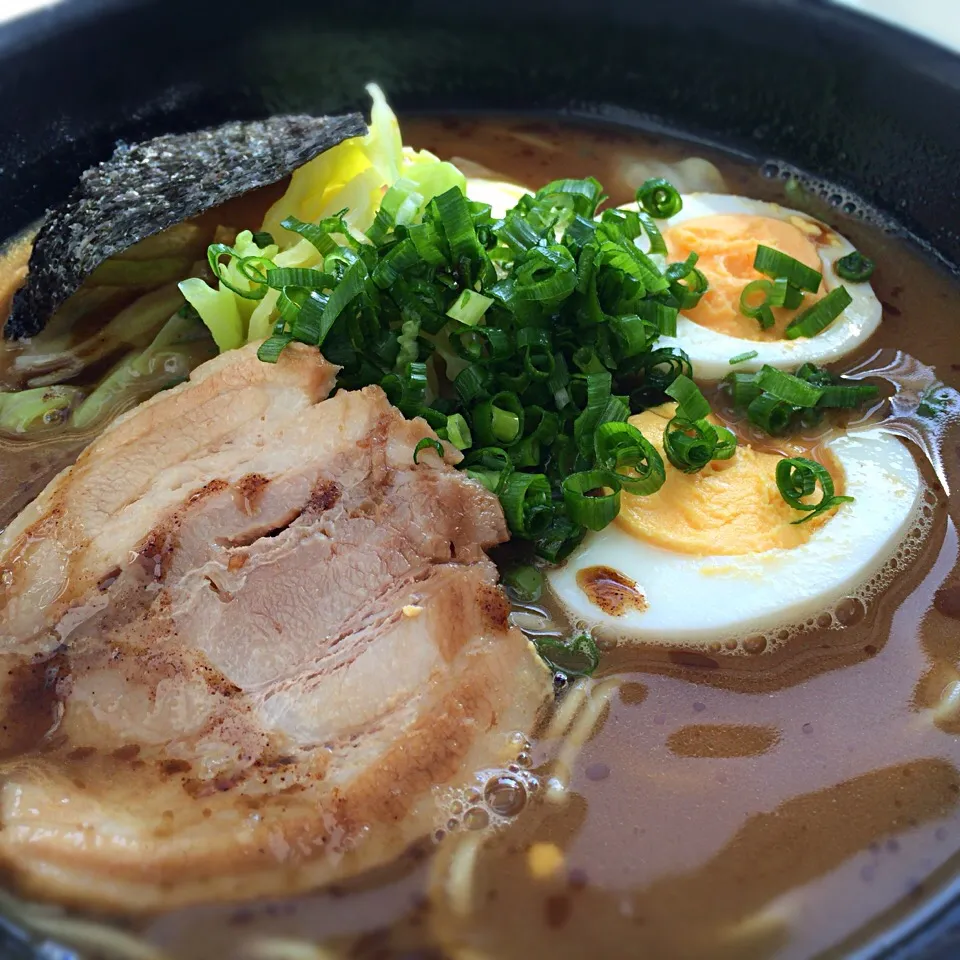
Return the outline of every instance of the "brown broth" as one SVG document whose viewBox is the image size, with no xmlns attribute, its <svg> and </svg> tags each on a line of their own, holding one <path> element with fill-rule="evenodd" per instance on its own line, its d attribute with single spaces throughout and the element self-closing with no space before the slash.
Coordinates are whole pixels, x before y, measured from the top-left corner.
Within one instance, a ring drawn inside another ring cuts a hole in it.
<svg viewBox="0 0 960 960">
<path fill-rule="evenodd" d="M 846 629 L 806 632 L 776 654 L 730 658 L 645 649 L 607 654 L 600 673 L 618 678 L 598 729 L 573 759 L 569 788 L 534 803 L 498 829 L 472 831 L 459 824 L 438 844 L 429 842 L 389 869 L 314 895 L 267 903 L 192 908 L 157 918 L 140 930 L 148 940 L 180 958 L 246 957 L 257 936 L 329 944 L 337 957 L 561 958 L 636 956 L 664 958 L 803 958 L 838 955 L 864 939 L 859 930 L 887 922 L 921 903 L 953 869 L 960 847 L 960 708 L 935 722 L 930 711 L 948 684 L 960 678 L 960 575 L 957 529 L 960 498 L 940 495 L 930 533 L 918 557 L 868 609 L 848 603 Z M 783 181 L 764 178 L 755 166 L 685 143 L 620 131 L 515 121 L 412 120 L 403 124 L 407 141 L 446 158 L 463 157 L 532 188 L 555 177 L 597 176 L 618 204 L 633 198 L 622 172 L 632 157 L 674 162 L 695 153 L 716 162 L 731 192 L 785 202 Z M 872 283 L 885 306 L 884 324 L 865 349 L 843 361 L 847 370 L 880 350 L 906 349 L 935 368 L 948 386 L 960 387 L 960 346 L 950 309 L 958 297 L 956 281 L 936 270 L 901 239 L 820 203 L 811 209 L 879 263 Z M 556 844 L 564 857 L 536 878 L 531 875 L 531 844 Z M 465 853 L 475 857 L 467 900 L 450 884 L 450 865 Z M 535 743 L 532 760 L 548 795 L 556 743 Z M 960 485 L 957 437 L 943 438 L 944 470 L 952 486 Z"/>
</svg>

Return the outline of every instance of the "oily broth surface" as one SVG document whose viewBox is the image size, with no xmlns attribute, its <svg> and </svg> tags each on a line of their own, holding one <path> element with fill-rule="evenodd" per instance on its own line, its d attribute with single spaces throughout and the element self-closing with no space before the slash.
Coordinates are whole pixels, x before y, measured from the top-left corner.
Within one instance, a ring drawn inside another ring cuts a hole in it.
<svg viewBox="0 0 960 960">
<path fill-rule="evenodd" d="M 538 801 L 503 828 L 472 833 L 457 825 L 438 847 L 429 841 L 389 870 L 316 895 L 252 905 L 193 908 L 158 918 L 136 932 L 174 957 L 254 957 L 255 937 L 329 943 L 336 957 L 447 956 L 455 957 L 610 956 L 802 959 L 828 950 L 899 904 L 917 905 L 928 892 L 925 880 L 960 850 L 960 710 L 935 722 L 929 710 L 959 675 L 960 577 L 956 526 L 958 502 L 940 495 L 929 536 L 916 559 L 868 609 L 850 604 L 846 629 L 807 632 L 774 655 L 730 658 L 647 650 L 606 654 L 596 688 L 616 676 L 597 730 L 572 761 L 569 788 L 558 802 Z M 465 157 L 501 176 L 535 187 L 556 177 L 597 176 L 619 204 L 633 197 L 621 173 L 631 157 L 675 161 L 695 153 L 717 162 L 731 192 L 788 203 L 781 182 L 689 144 L 609 130 L 520 121 L 405 121 L 406 141 L 446 158 Z M 886 309 L 882 329 L 848 367 L 882 349 L 907 347 L 952 386 L 960 386 L 960 348 L 950 319 L 958 288 L 886 233 L 825 207 L 812 209 L 878 262 L 873 284 Z M 565 857 L 551 876 L 534 880 L 529 873 L 529 847 L 538 842 L 557 844 Z M 534 744 L 532 761 L 547 788 L 556 744 Z M 944 445 L 945 470 L 953 488 L 960 484 L 956 436 Z M 465 901 L 451 877 L 472 877 Z"/>
</svg>

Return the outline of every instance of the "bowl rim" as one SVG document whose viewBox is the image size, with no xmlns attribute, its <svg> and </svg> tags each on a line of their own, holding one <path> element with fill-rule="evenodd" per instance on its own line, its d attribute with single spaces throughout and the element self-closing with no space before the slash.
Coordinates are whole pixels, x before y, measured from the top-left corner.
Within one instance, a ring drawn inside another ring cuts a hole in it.
<svg viewBox="0 0 960 960">
<path fill-rule="evenodd" d="M 805 19 L 820 29 L 838 29 L 886 61 L 900 65 L 903 69 L 932 77 L 955 92 L 960 101 L 960 48 L 947 47 L 903 24 L 883 18 L 862 9 L 826 0 L 713 0 L 753 10 L 759 15 L 773 11 Z M 953 960 L 960 955 L 960 863 L 932 894 L 846 954 L 852 960 Z M 98 19 L 163 6 L 166 0 L 56 0 L 16 14 L 0 21 L 0 61 L 30 53 L 52 40 L 94 24 Z M 407 0 L 403 7 L 406 24 L 425 14 L 431 16 L 435 25 L 455 24 L 459 19 L 454 8 L 442 0 Z M 40 960 L 51 940 L 30 934 L 23 940 Z M 375 0 L 353 0 L 348 17 L 357 19 L 362 8 L 379 6 Z M 0 915 L 0 930 L 14 927 L 8 919 Z M 850 939 L 860 940 L 865 927 L 851 933 Z M 492 12 L 482 5 L 476 13 L 482 18 Z M 826 957 L 844 947 L 840 944 L 827 949 Z M 606 122 L 602 116 L 593 116 L 593 122 Z M 885 911 L 872 922 L 882 923 Z M 598 12 L 602 17 L 605 4 L 600 3 Z M 723 147 L 723 139 L 718 136 L 716 145 Z M 576 114 L 566 114 L 566 119 L 576 119 Z"/>
</svg>

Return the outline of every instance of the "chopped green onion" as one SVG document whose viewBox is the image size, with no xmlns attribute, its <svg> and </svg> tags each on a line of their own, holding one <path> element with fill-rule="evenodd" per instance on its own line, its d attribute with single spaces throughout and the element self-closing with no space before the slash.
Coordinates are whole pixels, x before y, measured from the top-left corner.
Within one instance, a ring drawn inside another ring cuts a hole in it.
<svg viewBox="0 0 960 960">
<path fill-rule="evenodd" d="M 853 497 L 836 495 L 832 478 L 826 468 L 818 462 L 803 457 L 783 458 L 778 462 L 775 475 L 778 489 L 782 497 L 793 509 L 806 512 L 808 514 L 792 523 L 796 524 L 803 523 L 830 510 L 843 503 L 853 501 Z M 805 503 L 803 498 L 811 496 L 819 483 L 822 493 L 821 499 L 815 503 Z"/>
<path fill-rule="evenodd" d="M 823 277 L 819 272 L 788 255 L 776 249 L 760 244 L 757 248 L 754 263 L 754 269 L 761 273 L 774 279 L 784 278 L 797 288 L 814 293 L 818 291 Z"/>
<path fill-rule="evenodd" d="M 638 189 L 636 193 L 636 201 L 647 214 L 658 219 L 668 219 L 679 213 L 682 208 L 682 199 L 676 188 L 664 178 L 651 178 L 644 182 Z"/>
<path fill-rule="evenodd" d="M 634 495 L 648 495 L 659 490 L 665 480 L 665 471 L 661 455 L 633 424 L 621 422 L 606 422 L 599 427 L 595 436 L 595 448 L 597 465 L 613 473 L 622 489 Z"/>
<path fill-rule="evenodd" d="M 745 410 L 750 421 L 772 435 L 780 435 L 788 431 L 798 420 L 806 424 L 816 422 L 824 409 L 853 409 L 876 398 L 879 393 L 878 387 L 868 384 L 851 383 L 807 362 L 800 367 L 794 375 L 765 366 L 756 374 L 730 373 L 724 379 L 724 385 L 736 409 Z"/>
<path fill-rule="evenodd" d="M 833 289 L 820 300 L 794 318 L 785 330 L 785 336 L 789 339 L 814 336 L 830 325 L 854 301 L 845 287 L 841 286 Z"/>
<path fill-rule="evenodd" d="M 330 297 L 312 289 L 299 303 L 299 308 L 292 322 L 290 331 L 295 339 L 306 344 L 319 345 L 323 339 L 324 322 L 323 316 Z"/>
<path fill-rule="evenodd" d="M 264 341 L 258 349 L 257 353 L 258 359 L 264 362 L 273 363 L 278 362 L 279 356 L 284 349 L 294 339 L 291 334 L 283 333 L 275 334 Z"/>
<path fill-rule="evenodd" d="M 763 391 L 770 394 L 777 399 L 798 407 L 815 407 L 822 396 L 822 390 L 799 378 L 765 364 L 756 376 L 756 384 Z"/>
<path fill-rule="evenodd" d="M 413 462 L 417 466 L 419 456 L 422 451 L 426 449 L 433 449 L 442 460 L 444 456 L 444 449 L 443 445 L 440 441 L 430 437 L 424 437 L 416 445 L 413 456 Z"/>
<path fill-rule="evenodd" d="M 543 532 L 536 541 L 536 554 L 551 563 L 558 563 L 562 561 L 581 543 L 587 529 L 577 525 L 562 513 L 558 513 L 551 520 Z"/>
<path fill-rule="evenodd" d="M 837 260 L 834 265 L 834 271 L 843 281 L 859 283 L 869 281 L 875 269 L 875 264 L 873 260 L 856 251 L 855 251 Z"/>
<path fill-rule="evenodd" d="M 661 336 L 675 336 L 677 329 L 677 319 L 679 311 L 677 307 L 651 300 L 640 303 L 641 315 Z M 619 317 L 613 319 L 624 321 L 627 317 Z M 633 354 L 628 352 L 625 356 L 630 356 Z"/>
<path fill-rule="evenodd" d="M 611 395 L 612 376 L 606 371 L 585 375 L 587 399 L 583 412 L 574 421 L 574 439 L 581 451 L 586 455 L 593 451 L 594 443 L 594 432 L 602 423 L 610 421 L 626 421 L 631 412 L 623 399 Z"/>
<path fill-rule="evenodd" d="M 221 258 L 226 255 L 235 260 L 241 259 L 236 251 L 227 244 L 215 243 L 208 247 L 207 259 L 211 271 L 219 282 L 234 294 L 244 299 L 255 300 L 263 299 L 267 290 L 266 282 L 258 283 L 246 287 L 238 286 L 234 283 L 221 262 Z"/>
<path fill-rule="evenodd" d="M 577 215 L 586 218 L 593 217 L 599 204 L 605 199 L 602 185 L 593 177 L 582 179 L 567 179 L 554 181 L 539 189 L 535 196 L 535 200 L 566 201 Z"/>
<path fill-rule="evenodd" d="M 687 310 L 695 308 L 709 288 L 709 283 L 705 275 L 695 266 L 699 258 L 695 252 L 691 252 L 685 261 L 668 265 L 665 275 L 669 283 L 669 291 L 680 310 Z"/>
<path fill-rule="evenodd" d="M 773 280 L 773 290 L 769 301 L 771 306 L 781 306 L 787 309 L 795 309 L 800 306 L 804 298 L 804 292 L 782 277 Z"/>
<path fill-rule="evenodd" d="M 631 409 L 635 411 L 663 403 L 666 388 L 681 374 L 690 376 L 692 368 L 688 355 L 680 348 L 659 348 L 639 357 L 636 363 L 636 374 L 642 378 L 641 385 L 631 393 L 630 400 Z"/>
<path fill-rule="evenodd" d="M 854 409 L 871 400 L 875 399 L 879 394 L 879 388 L 870 384 L 848 384 L 836 383 L 826 385 L 821 388 L 822 393 L 817 405 L 822 408 L 847 409 Z"/>
<path fill-rule="evenodd" d="M 517 299 L 531 301 L 549 301 L 568 297 L 575 289 L 577 284 L 576 263 L 571 253 L 562 245 L 554 245 L 547 247 L 536 247 L 528 251 L 515 268 L 514 292 Z"/>
<path fill-rule="evenodd" d="M 490 381 L 489 375 L 484 367 L 477 364 L 471 364 L 463 369 L 456 377 L 454 381 L 454 387 L 460 398 L 461 403 L 465 405 L 490 395 L 489 385 Z"/>
<path fill-rule="evenodd" d="M 347 269 L 339 283 L 329 297 L 324 307 L 318 335 L 316 342 L 317 346 L 322 346 L 326 337 L 336 320 L 351 302 L 360 295 L 363 290 L 367 276 L 367 270 L 362 260 L 358 259 Z M 312 292 L 311 298 L 315 297 Z"/>
<path fill-rule="evenodd" d="M 756 384 L 756 374 L 734 372 L 727 375 L 724 379 L 724 386 L 728 390 L 734 406 L 739 409 L 744 409 L 754 399 L 762 393 L 762 389 Z"/>
<path fill-rule="evenodd" d="M 698 420 L 706 417 L 710 412 L 709 404 L 695 383 L 688 376 L 680 374 L 664 391 L 677 402 L 677 417 L 688 420 Z"/>
<path fill-rule="evenodd" d="M 460 450 L 465 450 L 472 446 L 473 441 L 471 432 L 465 419 L 461 414 L 457 413 L 447 417 L 445 429 L 446 433 L 446 437 L 453 446 Z"/>
<path fill-rule="evenodd" d="M 572 474 L 562 481 L 562 492 L 568 515 L 575 523 L 596 531 L 603 529 L 618 515 L 620 506 L 620 483 L 612 471 L 595 469 Z"/>
<path fill-rule="evenodd" d="M 666 256 L 668 251 L 666 242 L 652 217 L 648 214 L 642 211 L 637 214 L 640 223 L 650 242 L 649 254 Z"/>
<path fill-rule="evenodd" d="M 311 290 L 331 289 L 336 283 L 335 277 L 320 270 L 309 268 L 271 268 L 264 274 L 264 281 L 270 288 L 280 290 L 289 287 L 296 287 Z"/>
<path fill-rule="evenodd" d="M 736 451 L 736 438 L 728 429 L 712 424 L 706 419 L 691 420 L 681 417 L 674 417 L 668 424 L 663 437 L 664 449 L 670 462 L 678 469 L 686 473 L 698 472 L 715 459 L 729 459 Z"/>
<path fill-rule="evenodd" d="M 776 323 L 771 308 L 767 306 L 763 306 L 757 311 L 756 318 L 762 330 L 768 329 Z"/>
<path fill-rule="evenodd" d="M 479 403 L 473 410 L 472 425 L 477 442 L 483 446 L 509 447 L 520 440 L 524 432 L 525 420 L 525 413 L 522 403 L 513 391 L 501 391 L 488 400 Z"/>
<path fill-rule="evenodd" d="M 586 677 L 592 675 L 599 665 L 600 657 L 596 642 L 588 633 L 582 633 L 569 640 L 564 640 L 554 637 L 535 637 L 534 644 L 538 653 L 550 669 L 569 678 Z"/>
<path fill-rule="evenodd" d="M 546 530 L 554 514 L 550 483 L 545 475 L 514 471 L 508 474 L 499 494 L 505 517 L 512 532 L 517 536 L 527 539 L 535 539 Z"/>
<path fill-rule="evenodd" d="M 542 594 L 544 579 L 542 572 L 531 564 L 509 567 L 501 574 L 501 582 L 522 602 L 537 602 Z"/>
<path fill-rule="evenodd" d="M 728 362 L 731 366 L 748 361 L 755 358 L 759 355 L 757 350 L 750 350 L 736 355 L 730 358 Z"/>
<path fill-rule="evenodd" d="M 759 427 L 772 436 L 779 436 L 786 432 L 791 425 L 794 416 L 798 408 L 769 394 L 761 393 L 748 403 L 746 408 L 747 416 L 750 422 Z"/>
<path fill-rule="evenodd" d="M 467 201 L 459 187 L 453 187 L 431 200 L 431 206 L 435 206 L 450 253 L 450 259 L 462 276 L 467 287 L 472 285 L 477 267 L 482 260 L 483 252 L 478 240 L 475 228 Z"/>
<path fill-rule="evenodd" d="M 756 319 L 762 329 L 767 329 L 774 325 L 775 320 L 771 308 L 775 292 L 773 283 L 768 280 L 756 280 L 747 284 L 742 291 L 739 300 L 739 309 L 742 314 L 752 319 Z"/>
<path fill-rule="evenodd" d="M 243 343 L 252 309 L 231 296 L 257 301 L 274 291 L 256 310 L 255 330 L 274 332 L 261 346 L 259 356 L 272 363 L 292 340 L 315 345 L 339 368 L 337 386 L 351 390 L 377 383 L 406 417 L 422 417 L 445 443 L 465 452 L 460 467 L 499 498 L 513 538 L 529 540 L 538 556 L 557 563 L 580 542 L 587 528 L 600 529 L 616 517 L 623 491 L 643 497 L 661 488 L 667 459 L 687 470 L 733 455 L 737 444 L 731 432 L 710 422 L 708 403 L 693 382 L 690 360 L 680 349 L 654 348 L 658 335 L 675 336 L 679 313 L 695 306 L 709 286 L 693 252 L 682 262 L 663 266 L 666 244 L 656 222 L 683 207 L 678 191 L 665 181 L 647 181 L 636 194 L 640 210 L 609 210 L 595 220 L 604 190 L 594 178 L 559 180 L 523 197 L 496 222 L 488 206 L 468 200 L 458 186 L 433 194 L 412 174 L 388 187 L 364 237 L 344 219 L 346 210 L 312 224 L 289 216 L 281 225 L 311 243 L 322 261 L 316 266 L 281 266 L 265 255 L 275 245 L 231 247 L 212 245 L 207 254 L 225 289 L 208 291 L 229 301 L 229 334 L 216 342 Z M 665 433 L 666 459 L 628 421 L 632 409 L 644 409 L 669 397 L 677 401 L 677 414 Z M 765 282 L 769 308 L 801 295 L 786 277 Z M 810 390 L 834 389 L 831 401 L 846 406 L 863 396 L 854 386 L 809 381 Z M 768 394 L 752 379 L 733 391 L 745 405 Z M 418 462 L 422 451 L 439 443 L 430 438 L 416 450 Z M 798 408 L 786 404 L 788 421 Z"/>
<path fill-rule="evenodd" d="M 733 434 L 726 428 L 712 424 L 706 419 L 710 412 L 709 404 L 689 377 L 680 374 L 665 392 L 677 402 L 676 414 L 667 425 L 663 438 L 664 450 L 669 460 L 676 468 L 688 473 L 698 472 L 714 459 L 729 459 L 735 453 L 737 442 Z"/>
<path fill-rule="evenodd" d="M 741 292 L 739 300 L 739 308 L 741 313 L 746 316 L 752 318 L 756 317 L 758 310 L 770 302 L 773 289 L 772 281 L 761 279 L 757 279 L 746 284 Z"/>
<path fill-rule="evenodd" d="M 494 300 L 469 289 L 465 289 L 448 309 L 445 315 L 468 326 L 475 326 L 483 316 Z"/>
<path fill-rule="evenodd" d="M 342 216 L 348 211 L 341 211 L 341 213 L 324 219 L 316 224 L 305 222 L 292 215 L 281 221 L 281 226 L 297 234 L 307 240 L 321 255 L 325 256 L 337 249 L 338 244 L 334 237 L 339 236 L 352 243 L 352 239 L 349 228 Z"/>
<path fill-rule="evenodd" d="M 408 417 L 427 414 L 424 408 L 427 383 L 426 364 L 419 362 L 410 362 L 404 371 L 389 373 L 381 379 L 380 385 L 386 394 L 389 401 Z"/>
</svg>

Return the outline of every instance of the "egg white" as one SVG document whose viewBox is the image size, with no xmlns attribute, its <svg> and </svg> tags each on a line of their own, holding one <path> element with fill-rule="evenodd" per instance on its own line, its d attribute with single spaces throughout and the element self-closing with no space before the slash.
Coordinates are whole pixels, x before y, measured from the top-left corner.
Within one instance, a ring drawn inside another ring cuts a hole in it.
<svg viewBox="0 0 960 960">
<path fill-rule="evenodd" d="M 804 213 L 775 204 L 732 195 L 705 193 L 690 193 L 682 196 L 683 208 L 675 217 L 657 223 L 662 231 L 686 221 L 718 214 L 743 214 L 788 220 L 797 217 L 817 225 L 829 236 L 829 242 L 817 247 L 822 265 L 823 282 L 821 290 L 827 292 L 843 283 L 854 301 L 833 323 L 814 337 L 768 342 L 735 337 L 701 326 L 682 314 L 678 317 L 676 337 L 660 337 L 657 346 L 682 348 L 689 355 L 697 379 L 717 380 L 734 370 L 741 372 L 754 372 L 766 364 L 791 371 L 805 362 L 824 364 L 836 361 L 860 346 L 875 332 L 881 321 L 882 307 L 869 282 L 855 283 L 839 280 L 833 268 L 835 261 L 856 250 L 844 237 Z M 754 349 L 758 356 L 731 367 L 729 359 Z M 637 209 L 635 205 L 626 205 L 621 209 Z"/>
<path fill-rule="evenodd" d="M 590 627 L 598 638 L 621 643 L 637 642 L 699 647 L 712 641 L 756 635 L 806 621 L 869 582 L 895 554 L 916 523 L 924 487 L 912 455 L 898 439 L 879 428 L 839 436 L 827 444 L 843 471 L 845 491 L 855 502 L 843 504 L 798 547 L 737 556 L 704 556 L 672 551 L 637 538 L 615 523 L 588 536 L 565 563 L 547 574 L 551 591 L 574 620 Z M 607 566 L 634 580 L 646 599 L 647 609 L 613 617 L 597 608 L 577 583 L 577 572 L 595 566 Z"/>
</svg>

